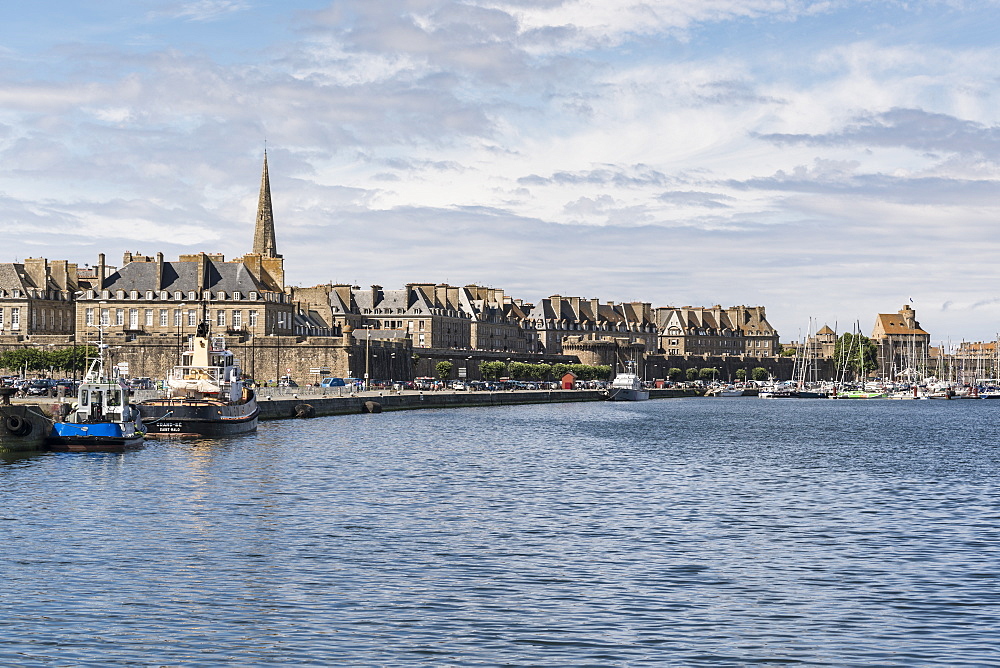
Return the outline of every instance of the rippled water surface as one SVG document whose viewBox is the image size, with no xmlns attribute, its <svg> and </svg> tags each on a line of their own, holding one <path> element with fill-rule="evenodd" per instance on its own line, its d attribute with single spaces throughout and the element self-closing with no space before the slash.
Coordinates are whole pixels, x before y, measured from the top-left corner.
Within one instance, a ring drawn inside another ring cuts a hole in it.
<svg viewBox="0 0 1000 668">
<path fill-rule="evenodd" d="M 48 454 L 0 459 L 0 665 L 438 665 L 583 666 L 794 664 L 844 666 L 1000 666 L 1000 419 L 1000 401 L 921 402 L 724 399 L 685 399 L 626 404 L 609 403 L 420 411 L 263 423 L 257 435 L 225 441 L 160 442 L 126 454 Z"/>
</svg>

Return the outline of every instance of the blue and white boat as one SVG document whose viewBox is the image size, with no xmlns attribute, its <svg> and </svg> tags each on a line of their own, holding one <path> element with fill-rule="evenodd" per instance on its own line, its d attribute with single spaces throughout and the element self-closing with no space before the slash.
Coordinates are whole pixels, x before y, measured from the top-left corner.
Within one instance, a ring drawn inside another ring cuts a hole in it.
<svg viewBox="0 0 1000 668">
<path fill-rule="evenodd" d="M 104 353 L 107 347 L 103 342 L 103 335 L 98 345 L 98 356 L 92 359 L 88 372 L 79 387 L 76 400 L 65 420 L 54 422 L 51 434 L 46 440 L 49 449 L 60 451 L 118 451 L 141 446 L 144 441 L 145 432 L 138 408 L 129 402 L 129 389 L 122 379 L 105 376 Z"/>
</svg>

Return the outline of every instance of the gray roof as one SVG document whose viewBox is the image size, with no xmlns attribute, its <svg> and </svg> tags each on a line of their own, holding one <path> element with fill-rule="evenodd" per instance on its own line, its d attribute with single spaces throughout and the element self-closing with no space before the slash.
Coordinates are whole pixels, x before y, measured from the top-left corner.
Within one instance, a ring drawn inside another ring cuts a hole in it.
<svg viewBox="0 0 1000 668">
<path fill-rule="evenodd" d="M 113 292 L 118 290 L 143 292 L 148 290 L 173 292 L 178 291 L 184 292 L 197 291 L 199 287 L 198 275 L 199 261 L 190 262 L 163 262 L 162 284 L 157 273 L 158 264 L 151 262 L 130 262 L 104 280 L 104 288 Z M 254 291 L 263 293 L 267 289 L 256 280 L 242 262 L 217 262 L 207 259 L 206 284 L 203 288 L 214 292 L 222 291 L 231 294 L 237 292 L 244 294 Z"/>
</svg>

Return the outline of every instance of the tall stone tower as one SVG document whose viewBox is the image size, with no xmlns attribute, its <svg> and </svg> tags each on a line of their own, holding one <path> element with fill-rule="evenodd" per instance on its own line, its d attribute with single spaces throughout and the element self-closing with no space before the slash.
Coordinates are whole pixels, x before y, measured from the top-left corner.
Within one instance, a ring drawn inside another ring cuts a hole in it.
<svg viewBox="0 0 1000 668">
<path fill-rule="evenodd" d="M 282 256 L 276 252 L 275 232 L 267 163 L 267 156 L 265 150 L 256 222 L 252 252 L 266 258 L 279 258 Z"/>
</svg>

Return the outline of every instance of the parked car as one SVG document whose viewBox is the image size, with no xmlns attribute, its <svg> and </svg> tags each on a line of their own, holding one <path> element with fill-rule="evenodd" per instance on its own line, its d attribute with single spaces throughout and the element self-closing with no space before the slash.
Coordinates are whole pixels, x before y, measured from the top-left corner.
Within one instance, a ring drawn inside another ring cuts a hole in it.
<svg viewBox="0 0 1000 668">
<path fill-rule="evenodd" d="M 29 382 L 26 389 L 26 394 L 30 396 L 36 396 L 47 395 L 51 389 L 54 389 L 55 385 L 54 381 L 47 379 L 38 379 Z"/>
<path fill-rule="evenodd" d="M 345 387 L 346 384 L 343 378 L 332 377 L 328 377 L 323 379 L 320 384 L 321 387 Z"/>
</svg>

